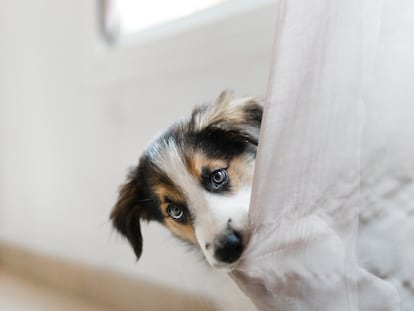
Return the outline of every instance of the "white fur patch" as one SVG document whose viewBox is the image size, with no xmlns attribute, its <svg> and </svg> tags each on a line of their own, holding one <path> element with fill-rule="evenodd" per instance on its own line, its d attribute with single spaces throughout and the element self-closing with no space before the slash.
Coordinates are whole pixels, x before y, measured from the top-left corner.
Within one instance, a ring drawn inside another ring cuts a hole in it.
<svg viewBox="0 0 414 311">
<path fill-rule="evenodd" d="M 244 232 L 247 226 L 248 214 L 250 201 L 251 189 L 250 187 L 246 187 L 231 195 L 224 195 L 209 193 L 204 191 L 205 200 L 206 204 L 204 208 L 199 211 L 195 226 L 195 232 L 201 248 L 208 262 L 213 266 L 219 268 L 230 268 L 233 264 L 227 264 L 217 261 L 214 257 L 214 249 L 212 246 L 216 238 L 225 232 L 228 228 L 228 226 L 235 231 Z M 210 244 L 211 247 L 206 248 L 206 243 Z"/>
</svg>

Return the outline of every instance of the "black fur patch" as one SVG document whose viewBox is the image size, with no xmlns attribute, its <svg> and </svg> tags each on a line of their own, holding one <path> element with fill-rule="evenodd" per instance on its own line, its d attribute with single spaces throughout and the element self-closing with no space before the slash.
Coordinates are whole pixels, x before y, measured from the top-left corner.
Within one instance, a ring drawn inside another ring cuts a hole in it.
<svg viewBox="0 0 414 311">
<path fill-rule="evenodd" d="M 193 134 L 191 138 L 193 146 L 195 150 L 201 150 L 208 156 L 212 158 L 223 159 L 229 160 L 230 159 L 245 152 L 248 142 L 236 132 L 232 131 L 227 131 L 220 129 L 211 128 L 207 128 L 199 132 Z"/>
<path fill-rule="evenodd" d="M 126 183 L 121 188 L 118 201 L 113 210 L 110 217 L 114 226 L 121 234 L 127 238 L 136 255 L 137 259 L 141 256 L 142 250 L 142 237 L 140 227 L 140 220 L 143 219 L 148 221 L 155 220 L 160 222 L 164 219 L 159 207 L 160 202 L 156 195 L 151 191 L 151 186 L 154 182 L 166 180 L 166 177 L 161 174 L 147 157 L 143 156 L 140 160 L 139 164 L 129 175 Z"/>
</svg>

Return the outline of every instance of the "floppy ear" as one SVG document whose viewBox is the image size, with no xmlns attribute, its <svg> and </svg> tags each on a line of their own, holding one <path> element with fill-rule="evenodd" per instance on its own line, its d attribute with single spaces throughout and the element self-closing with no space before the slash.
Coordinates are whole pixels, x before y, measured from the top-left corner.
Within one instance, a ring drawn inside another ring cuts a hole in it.
<svg viewBox="0 0 414 311">
<path fill-rule="evenodd" d="M 223 91 L 213 104 L 195 109 L 192 115 L 192 121 L 196 129 L 200 130 L 209 129 L 217 129 L 222 130 L 231 135 L 238 138 L 249 142 L 257 146 L 259 135 L 263 111 L 263 101 L 258 98 L 252 97 L 234 98 L 232 93 L 228 91 Z"/>
<path fill-rule="evenodd" d="M 121 187 L 118 200 L 110 215 L 113 225 L 121 234 L 127 238 L 135 253 L 137 260 L 140 258 L 142 251 L 142 245 L 143 241 L 140 226 L 140 218 L 147 218 L 139 204 L 137 196 L 138 196 L 137 181 L 133 176 L 130 176 L 128 182 Z"/>
</svg>

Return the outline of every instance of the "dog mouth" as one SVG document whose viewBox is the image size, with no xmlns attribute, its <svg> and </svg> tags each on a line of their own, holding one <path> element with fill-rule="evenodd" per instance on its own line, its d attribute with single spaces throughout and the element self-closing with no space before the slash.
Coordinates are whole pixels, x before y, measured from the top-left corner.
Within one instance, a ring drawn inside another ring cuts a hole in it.
<svg viewBox="0 0 414 311">
<path fill-rule="evenodd" d="M 211 265 L 214 269 L 221 270 L 221 271 L 229 273 L 229 272 L 233 271 L 238 264 L 239 260 L 236 261 L 232 263 L 216 262 L 215 262 L 212 264 Z"/>
</svg>

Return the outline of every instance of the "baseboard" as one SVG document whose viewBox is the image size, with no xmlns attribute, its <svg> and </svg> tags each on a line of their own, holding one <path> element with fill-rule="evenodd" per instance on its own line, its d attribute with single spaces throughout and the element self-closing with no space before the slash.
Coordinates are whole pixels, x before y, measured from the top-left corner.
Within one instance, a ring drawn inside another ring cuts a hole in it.
<svg viewBox="0 0 414 311">
<path fill-rule="evenodd" d="M 139 310 L 148 311 L 196 311 L 215 310 L 212 303 L 205 298 L 186 293 L 175 289 L 144 281 L 111 271 L 95 268 L 37 253 L 33 251 L 6 244 L 0 242 L 0 266 L 3 270 L 40 283 L 79 298 L 99 304 L 108 309 L 120 311 L 135 311 Z"/>
</svg>

